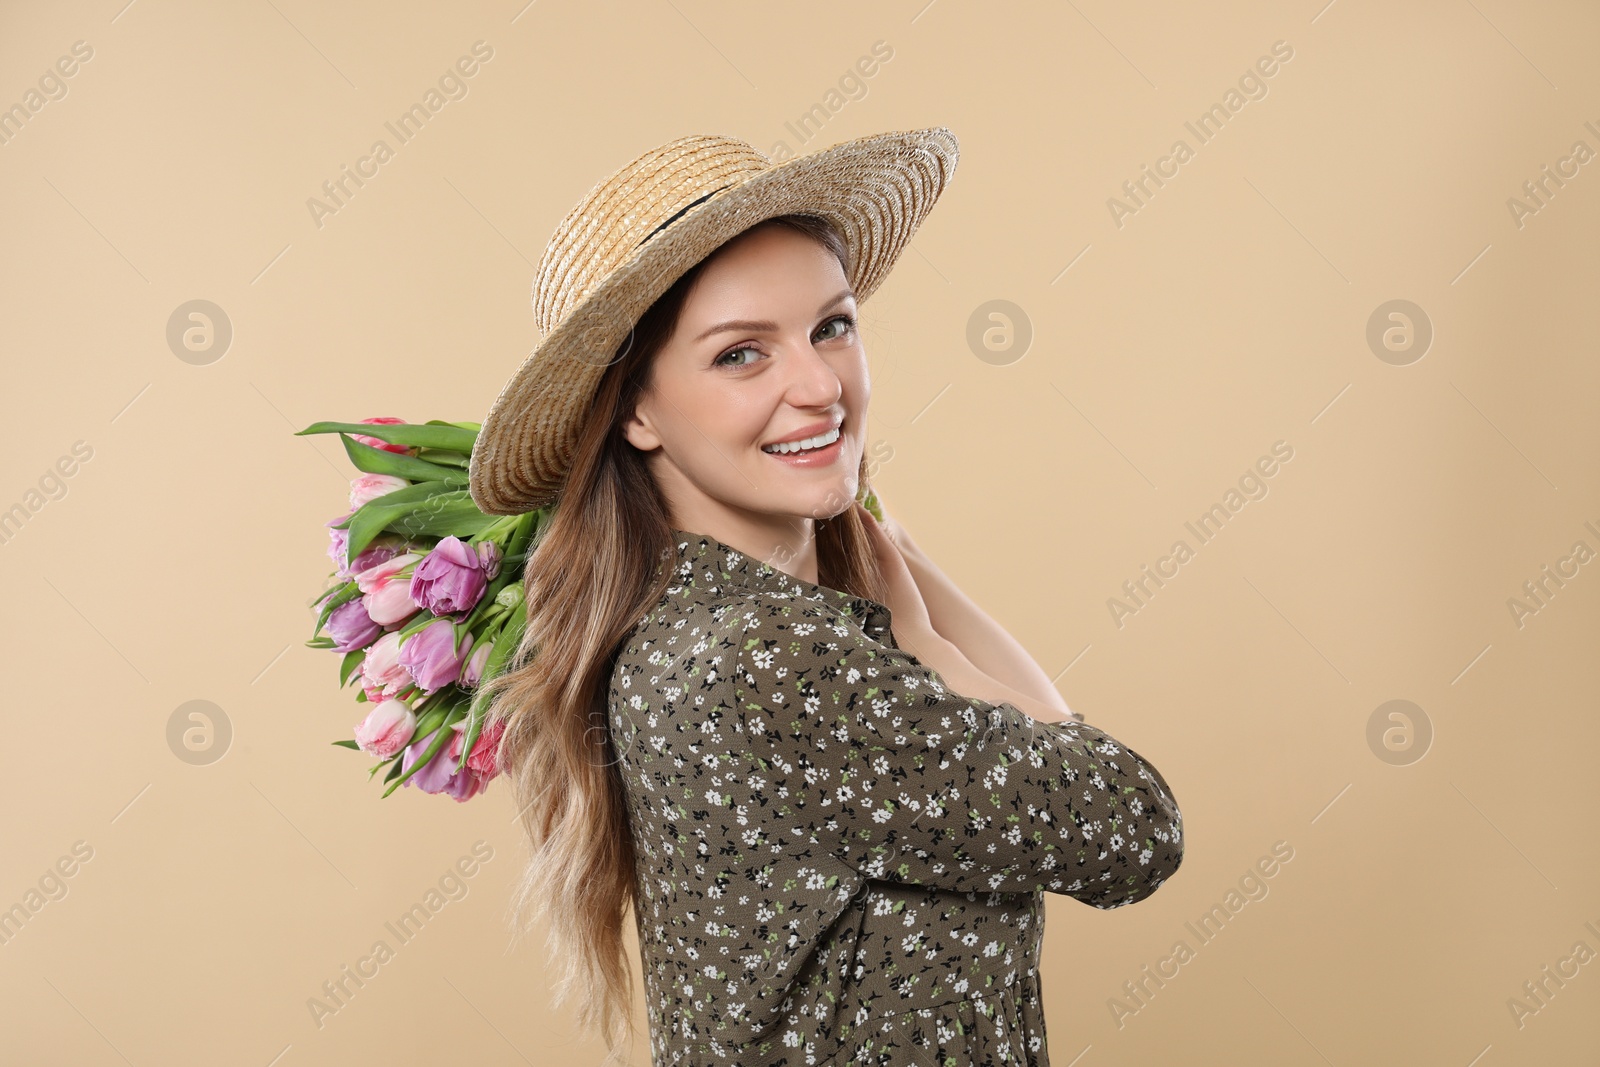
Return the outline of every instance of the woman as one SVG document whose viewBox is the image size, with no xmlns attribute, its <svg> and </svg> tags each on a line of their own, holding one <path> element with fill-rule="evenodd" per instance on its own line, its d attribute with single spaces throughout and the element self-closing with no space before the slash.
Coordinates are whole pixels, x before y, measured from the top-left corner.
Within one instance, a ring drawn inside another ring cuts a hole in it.
<svg viewBox="0 0 1600 1067">
<path fill-rule="evenodd" d="M 545 339 L 495 401 L 472 458 L 472 494 L 485 511 L 509 514 L 559 501 L 526 568 L 528 632 L 507 672 L 488 683 L 506 727 L 500 751 L 533 851 L 517 904 L 548 923 L 559 1000 L 576 991 L 583 1023 L 600 1028 L 615 1056 L 626 1032 L 631 985 L 622 929 L 631 906 L 641 953 L 654 1065 L 1048 1063 L 1038 969 L 1046 891 L 1109 909 L 1145 898 L 1182 862 L 1182 814 L 1156 768 L 1069 710 L 1037 663 L 930 562 L 904 530 L 862 508 L 870 376 L 855 316 L 947 183 L 957 158 L 955 137 L 938 127 L 863 139 L 774 166 L 743 142 L 692 136 L 647 153 L 596 186 L 562 222 L 540 266 L 534 302 Z"/>
</svg>

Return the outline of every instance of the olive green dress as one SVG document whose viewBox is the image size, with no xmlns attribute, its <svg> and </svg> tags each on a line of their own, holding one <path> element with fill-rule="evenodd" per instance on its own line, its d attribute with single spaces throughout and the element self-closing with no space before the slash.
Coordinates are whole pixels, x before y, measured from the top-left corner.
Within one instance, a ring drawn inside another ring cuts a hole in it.
<svg viewBox="0 0 1600 1067">
<path fill-rule="evenodd" d="M 1047 891 L 1107 910 L 1144 899 L 1178 869 L 1183 852 L 1182 815 L 1161 773 L 1134 751 L 1087 723 L 1039 723 L 1014 706 L 959 696 L 934 671 L 895 645 L 887 606 L 793 577 L 706 535 L 675 529 L 673 550 L 661 565 L 677 567 L 664 596 L 620 646 L 609 690 L 609 728 L 626 794 L 637 859 L 636 906 L 653 1067 L 700 1065 L 1049 1065 L 1039 970 Z"/>
</svg>

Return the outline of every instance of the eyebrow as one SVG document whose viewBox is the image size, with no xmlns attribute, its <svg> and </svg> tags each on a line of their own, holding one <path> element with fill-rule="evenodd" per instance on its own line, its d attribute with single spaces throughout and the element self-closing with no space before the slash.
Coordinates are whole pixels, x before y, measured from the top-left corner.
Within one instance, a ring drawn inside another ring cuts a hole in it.
<svg viewBox="0 0 1600 1067">
<path fill-rule="evenodd" d="M 712 326 L 693 339 L 696 344 L 717 333 L 736 331 L 774 331 L 778 329 L 778 324 L 769 320 L 729 320 Z M 852 289 L 846 288 L 825 302 L 816 313 L 819 315 L 848 297 L 854 298 L 855 294 Z"/>
</svg>

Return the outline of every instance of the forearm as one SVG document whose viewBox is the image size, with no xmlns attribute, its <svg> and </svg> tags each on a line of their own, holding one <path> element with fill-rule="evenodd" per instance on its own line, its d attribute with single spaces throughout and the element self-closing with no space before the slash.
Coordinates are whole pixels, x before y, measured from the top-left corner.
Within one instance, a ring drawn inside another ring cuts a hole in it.
<svg viewBox="0 0 1600 1067">
<path fill-rule="evenodd" d="M 971 665 L 995 682 L 1063 713 L 1069 713 L 1070 709 L 1044 671 L 1017 640 L 973 601 L 918 548 L 903 528 L 898 528 L 897 541 L 925 603 L 935 632 L 954 645 Z M 957 691 L 967 693 L 958 684 Z"/>
<path fill-rule="evenodd" d="M 1013 688 L 994 678 L 975 665 L 956 644 L 935 632 L 902 642 L 902 646 L 926 666 L 937 672 L 955 693 L 993 703 L 1010 703 L 1032 718 L 1045 722 L 1082 721 L 1081 717 L 1070 711 L 1058 697 L 1056 701 L 1043 701 Z"/>
</svg>

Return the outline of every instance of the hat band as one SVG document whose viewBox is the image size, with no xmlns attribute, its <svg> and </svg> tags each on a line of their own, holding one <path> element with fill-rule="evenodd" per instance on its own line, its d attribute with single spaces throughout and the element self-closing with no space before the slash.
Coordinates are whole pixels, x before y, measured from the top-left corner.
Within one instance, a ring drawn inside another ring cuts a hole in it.
<svg viewBox="0 0 1600 1067">
<path fill-rule="evenodd" d="M 671 224 L 676 221 L 692 208 L 702 203 L 729 186 L 724 185 L 705 194 L 686 205 L 657 226 L 640 241 L 636 247 L 640 246 Z"/>
</svg>

